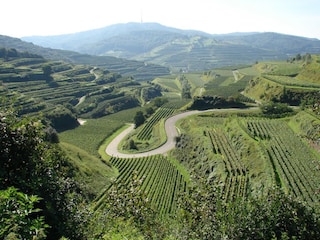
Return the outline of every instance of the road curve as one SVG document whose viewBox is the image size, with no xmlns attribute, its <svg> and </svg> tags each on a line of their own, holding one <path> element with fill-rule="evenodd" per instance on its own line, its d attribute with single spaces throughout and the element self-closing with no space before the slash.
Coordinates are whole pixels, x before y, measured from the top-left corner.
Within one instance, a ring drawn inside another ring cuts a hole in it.
<svg viewBox="0 0 320 240">
<path fill-rule="evenodd" d="M 197 110 L 185 112 L 175 115 L 169 118 L 165 122 L 165 129 L 167 137 L 167 141 L 162 145 L 160 147 L 153 150 L 141 153 L 122 153 L 118 151 L 118 146 L 122 139 L 124 139 L 134 128 L 134 124 L 132 124 L 126 129 L 122 132 L 110 142 L 105 151 L 109 155 L 114 157 L 127 158 L 134 158 L 145 157 L 160 154 L 164 154 L 166 153 L 175 147 L 175 138 L 179 135 L 175 126 L 177 121 L 188 116 L 205 112 L 214 112 L 229 111 L 240 110 L 238 109 L 214 109 L 210 110 L 201 111 Z M 253 108 L 248 108 L 251 109 Z"/>
</svg>

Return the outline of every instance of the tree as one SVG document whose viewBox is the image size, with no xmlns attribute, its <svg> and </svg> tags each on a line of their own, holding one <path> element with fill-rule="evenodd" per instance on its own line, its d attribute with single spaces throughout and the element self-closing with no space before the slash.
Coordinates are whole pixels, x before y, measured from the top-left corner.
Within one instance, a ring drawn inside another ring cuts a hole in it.
<svg viewBox="0 0 320 240">
<path fill-rule="evenodd" d="M 138 177 L 136 172 L 134 172 L 128 184 L 124 185 L 118 184 L 113 185 L 109 191 L 108 195 L 108 199 L 106 201 L 108 213 L 110 219 L 122 219 L 131 222 L 135 228 L 139 229 L 143 235 L 145 239 L 164 239 L 164 234 L 161 222 L 158 220 L 156 211 L 152 207 L 151 203 L 147 197 L 146 193 L 142 189 L 142 184 L 144 179 Z"/>
<path fill-rule="evenodd" d="M 75 115 L 67 108 L 62 105 L 57 105 L 54 110 L 51 111 L 46 114 L 46 118 L 50 120 L 52 127 L 56 129 L 58 131 L 75 128 L 75 127 L 79 126 L 79 124 Z"/>
<path fill-rule="evenodd" d="M 168 99 L 162 97 L 158 97 L 154 99 L 153 102 L 154 106 L 156 107 L 160 107 L 164 104 L 168 102 Z"/>
<path fill-rule="evenodd" d="M 198 176 L 197 178 L 198 186 L 193 186 L 188 189 L 179 199 L 178 204 L 178 212 L 176 218 L 178 222 L 178 234 L 177 238 L 182 239 L 217 239 L 217 229 L 219 225 L 217 221 L 217 210 L 219 206 L 218 199 L 217 189 L 213 187 L 210 183 L 206 183 Z"/>
<path fill-rule="evenodd" d="M 5 190 L 0 190 L 0 238 L 3 239 L 11 238 L 12 239 L 45 239 L 46 235 L 46 230 L 49 226 L 44 222 L 44 216 L 40 215 L 41 209 L 35 207 L 39 203 L 41 199 L 34 195 L 28 195 L 18 191 L 15 187 L 11 187 Z"/>
<path fill-rule="evenodd" d="M 44 76 L 49 77 L 51 77 L 49 76 L 53 73 L 52 68 L 51 66 L 46 64 L 47 65 L 43 65 L 42 68 Z"/>
<path fill-rule="evenodd" d="M 293 112 L 292 108 L 290 108 L 287 104 L 281 103 L 268 102 L 261 105 L 260 108 L 263 114 L 269 116 L 281 116 L 285 114 L 291 113 Z"/>
<path fill-rule="evenodd" d="M 145 117 L 142 111 L 138 111 L 135 116 L 134 119 L 135 126 L 136 128 L 143 124 L 145 121 Z"/>
<path fill-rule="evenodd" d="M 129 142 L 129 149 L 137 149 L 137 147 L 133 139 L 130 139 Z"/>
<path fill-rule="evenodd" d="M 298 61 L 299 61 L 303 58 L 302 57 L 300 53 L 296 55 L 295 59 Z"/>
<path fill-rule="evenodd" d="M 147 116 L 150 116 L 154 113 L 154 109 L 152 107 L 148 107 L 147 109 L 146 107 L 146 112 Z"/>
<path fill-rule="evenodd" d="M 276 188 L 269 191 L 268 195 L 256 197 L 250 196 L 246 199 L 237 199 L 236 201 L 226 204 L 221 210 L 223 211 L 218 216 L 220 217 L 219 221 L 220 231 L 222 234 L 222 238 L 233 239 L 316 239 L 320 239 L 320 226 L 319 217 L 316 216 L 314 210 L 295 200 L 292 197 L 287 195 L 281 190 Z"/>
<path fill-rule="evenodd" d="M 42 69 L 44 77 L 47 82 L 49 82 L 53 81 L 53 79 L 51 75 L 53 73 L 52 68 L 50 65 L 46 64 L 42 66 Z"/>
<path fill-rule="evenodd" d="M 186 77 L 183 75 L 179 77 L 179 80 L 181 84 L 181 97 L 187 99 L 191 98 L 191 86 L 188 81 Z"/>
<path fill-rule="evenodd" d="M 306 53 L 303 57 L 305 61 L 306 64 L 310 64 L 312 62 L 312 58 L 310 53 Z"/>
<path fill-rule="evenodd" d="M 24 194 L 28 196 L 35 195 L 42 199 L 39 201 L 34 201 L 42 211 L 45 221 L 49 225 L 48 234 L 52 239 L 57 239 L 64 235 L 72 239 L 78 239 L 82 238 L 82 224 L 85 224 L 86 218 L 85 210 L 81 206 L 85 199 L 79 194 L 81 190 L 78 183 L 74 180 L 75 170 L 66 156 L 61 150 L 58 145 L 45 141 L 46 138 L 45 127 L 40 120 L 23 117 L 19 117 L 14 111 L 8 109 L 4 110 L 0 109 L 0 190 L 5 190 L 11 187 L 17 188 Z M 29 214 L 20 221 L 22 226 L 28 225 Z M 6 216 L 1 215 L 0 219 L 4 217 L 4 221 L 10 221 Z M 4 211 L 10 211 L 9 208 Z M 17 197 L 21 196 L 20 192 Z"/>
</svg>

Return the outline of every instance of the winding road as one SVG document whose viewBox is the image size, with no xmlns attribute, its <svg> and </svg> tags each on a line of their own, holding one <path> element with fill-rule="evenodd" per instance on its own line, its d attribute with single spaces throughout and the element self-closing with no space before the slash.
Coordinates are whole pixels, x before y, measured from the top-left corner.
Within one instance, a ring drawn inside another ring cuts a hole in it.
<svg viewBox="0 0 320 240">
<path fill-rule="evenodd" d="M 122 153 L 118 151 L 118 146 L 122 139 L 124 139 L 134 128 L 134 124 L 132 124 L 126 129 L 117 136 L 110 142 L 105 151 L 109 155 L 114 157 L 127 158 L 134 158 L 145 157 L 160 154 L 165 154 L 169 151 L 175 147 L 175 137 L 180 136 L 175 126 L 176 122 L 181 119 L 191 115 L 208 112 L 237 111 L 240 109 L 213 109 L 211 110 L 199 111 L 197 110 L 185 112 L 175 115 L 167 119 L 165 123 L 165 129 L 167 137 L 166 143 L 159 147 L 153 150 L 141 153 L 130 154 Z M 255 108 L 249 108 L 246 110 L 251 110 Z"/>
</svg>

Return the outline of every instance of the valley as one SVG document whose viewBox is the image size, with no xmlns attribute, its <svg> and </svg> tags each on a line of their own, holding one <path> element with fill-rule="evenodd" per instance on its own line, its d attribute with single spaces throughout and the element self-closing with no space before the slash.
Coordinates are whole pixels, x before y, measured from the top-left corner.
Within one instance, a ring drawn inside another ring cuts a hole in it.
<svg viewBox="0 0 320 240">
<path fill-rule="evenodd" d="M 20 189 L 28 196 L 39 195 L 39 202 L 33 202 L 42 209 L 46 218 L 39 218 L 42 211 L 34 209 L 34 214 L 25 218 L 38 219 L 43 231 L 60 238 L 65 236 L 71 239 L 199 239 L 242 239 L 253 239 L 251 233 L 261 239 L 270 239 L 270 233 L 277 239 L 318 239 L 320 223 L 320 56 L 318 51 L 319 41 L 270 33 L 235 36 L 210 36 L 206 33 L 179 30 L 158 25 L 129 25 L 107 39 L 92 38 L 95 42 L 80 42 L 73 44 L 62 41 L 66 36 L 55 36 L 56 44 L 65 50 L 50 49 L 46 38 L 34 38 L 45 47 L 0 35 L 1 156 L 4 163 L 0 171 L 0 180 L 3 186 Z M 290 46 L 279 52 L 284 40 L 305 45 L 300 52 Z M 12 165 L 13 161 L 19 161 L 20 165 Z M 1 192 L 3 200 L 8 192 Z M 249 225 L 253 232 L 245 232 Z M 275 44 L 267 48 L 269 41 Z M 51 229 L 42 222 L 47 221 Z M 98 40 L 105 44 L 97 44 Z"/>
</svg>

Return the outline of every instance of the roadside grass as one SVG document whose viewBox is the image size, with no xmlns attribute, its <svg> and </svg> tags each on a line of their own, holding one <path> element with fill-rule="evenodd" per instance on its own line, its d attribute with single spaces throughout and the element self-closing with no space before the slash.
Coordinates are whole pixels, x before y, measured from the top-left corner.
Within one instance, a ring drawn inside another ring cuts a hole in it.
<svg viewBox="0 0 320 240">
<path fill-rule="evenodd" d="M 64 142 L 60 142 L 60 145 L 63 151 L 65 151 L 67 155 L 70 159 L 72 164 L 78 169 L 76 177 L 80 182 L 84 182 L 86 187 L 90 194 L 94 196 L 99 194 L 102 190 L 112 183 L 112 179 L 116 177 L 116 171 L 112 168 L 110 164 L 102 160 L 95 156 L 89 154 L 84 150 L 71 144 Z"/>
<path fill-rule="evenodd" d="M 153 129 L 153 136 L 158 136 L 158 141 L 154 142 L 154 144 L 152 145 L 156 146 L 152 148 L 154 149 L 158 147 L 156 145 L 160 146 L 164 144 L 167 140 L 167 137 L 165 129 L 165 119 L 161 119 L 155 126 Z"/>
<path fill-rule="evenodd" d="M 125 123 L 129 122 L 133 122 L 133 118 L 136 112 L 142 108 L 138 107 L 118 112 L 111 115 L 96 119 L 87 119 L 84 125 L 82 125 L 74 129 L 65 131 L 60 133 L 59 134 L 60 141 L 69 143 L 80 148 L 84 150 L 89 154 L 94 156 L 99 157 L 98 149 L 103 141 L 110 136 L 117 130 L 122 127 Z"/>
<path fill-rule="evenodd" d="M 124 125 L 116 131 L 110 136 L 106 138 L 100 146 L 98 150 L 98 152 L 102 159 L 108 162 L 111 158 L 113 156 L 109 156 L 105 151 L 109 143 L 117 136 L 123 131 L 127 128 L 128 128 L 128 125 L 126 124 Z"/>
<path fill-rule="evenodd" d="M 167 141 L 167 137 L 164 124 L 165 124 L 165 119 L 161 119 L 157 124 L 153 126 L 152 137 L 150 140 L 143 140 L 137 139 L 137 135 L 139 132 L 143 127 L 143 126 L 138 127 L 140 128 L 135 129 L 135 131 L 121 141 L 119 145 L 119 150 L 124 153 L 139 153 L 153 150 L 163 145 Z M 128 141 L 131 141 L 129 140 L 133 140 L 137 148 L 138 149 L 133 149 L 131 150 L 126 148 L 125 146 L 128 145 Z"/>
</svg>

